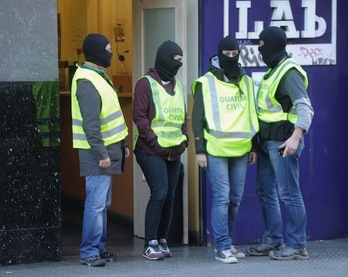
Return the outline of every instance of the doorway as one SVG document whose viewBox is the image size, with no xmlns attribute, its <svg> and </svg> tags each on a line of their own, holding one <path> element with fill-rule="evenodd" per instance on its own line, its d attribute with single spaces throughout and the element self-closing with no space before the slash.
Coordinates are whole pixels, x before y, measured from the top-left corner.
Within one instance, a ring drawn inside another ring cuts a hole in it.
<svg viewBox="0 0 348 277">
<path fill-rule="evenodd" d="M 90 33 L 101 33 L 109 39 L 113 53 L 112 65 L 107 70 L 107 74 L 112 80 L 118 91 L 118 95 L 129 131 L 127 139 L 128 144 L 132 146 L 132 35 L 132 3 L 128 0 L 73 0 L 57 0 L 58 21 L 59 25 L 58 32 L 60 39 L 59 55 L 61 90 L 60 94 L 61 122 L 61 182 L 62 192 L 63 224 L 73 227 L 81 221 L 83 205 L 85 194 L 85 179 L 79 176 L 79 168 L 78 153 L 72 146 L 70 99 L 70 82 L 73 72 L 65 67 L 75 68 L 75 64 L 83 62 L 85 57 L 81 54 L 82 42 L 86 35 Z M 125 174 L 113 177 L 113 188 L 112 204 L 109 210 L 113 221 L 118 222 L 127 227 L 132 233 L 133 227 L 133 155 L 126 160 Z"/>
<path fill-rule="evenodd" d="M 138 79 L 145 74 L 149 67 L 153 67 L 158 46 L 164 41 L 171 40 L 179 44 L 185 54 L 187 49 L 186 42 L 186 0 L 155 1 L 153 0 L 133 0 L 134 25 L 133 30 L 133 34 L 134 40 L 138 43 L 134 44 L 133 63 L 133 85 Z M 134 234 L 139 237 L 144 237 L 144 216 L 147 203 L 149 196 L 149 190 L 140 168 L 134 159 L 133 163 L 134 201 Z M 183 164 L 183 181 L 182 191 L 176 195 L 177 199 L 182 200 L 182 217 L 183 219 L 182 242 L 188 244 L 188 233 L 187 176 L 187 151 L 180 157 Z M 186 63 L 184 63 L 178 74 L 178 78 L 186 89 Z"/>
<path fill-rule="evenodd" d="M 84 59 L 78 53 L 78 49 L 82 47 L 82 42 L 86 34 L 95 32 L 103 34 L 110 40 L 114 54 L 112 65 L 107 71 L 109 76 L 113 79 L 129 130 L 128 145 L 132 145 L 133 134 L 132 111 L 132 88 L 138 78 L 144 74 L 147 69 L 153 65 L 157 48 L 164 40 L 170 39 L 177 42 L 186 53 L 186 1 L 178 0 L 163 1 L 143 0 L 102 0 L 78 0 L 74 1 L 66 0 L 57 0 L 59 16 L 61 25 L 60 31 L 61 35 L 61 59 L 73 64 Z M 114 176 L 112 204 L 109 210 L 113 218 L 134 230 L 134 234 L 142 239 L 144 231 L 144 213 L 149 194 L 140 169 L 131 155 L 127 160 L 124 175 Z M 61 126 L 62 130 L 61 147 L 61 177 L 64 210 L 63 216 L 69 215 L 69 218 L 63 218 L 63 222 L 67 220 L 71 223 L 71 219 L 76 210 L 81 210 L 81 218 L 77 213 L 76 222 L 81 221 L 84 196 L 84 178 L 79 177 L 79 167 L 77 151 L 72 149 L 71 140 L 71 122 L 69 85 L 67 88 L 61 91 Z M 183 186 L 178 197 L 181 202 L 183 233 L 182 243 L 188 244 L 188 211 L 187 150 L 182 157 L 183 169 Z M 187 87 L 187 71 L 185 63 L 178 75 L 184 87 Z M 137 43 L 132 43 L 134 38 Z"/>
</svg>

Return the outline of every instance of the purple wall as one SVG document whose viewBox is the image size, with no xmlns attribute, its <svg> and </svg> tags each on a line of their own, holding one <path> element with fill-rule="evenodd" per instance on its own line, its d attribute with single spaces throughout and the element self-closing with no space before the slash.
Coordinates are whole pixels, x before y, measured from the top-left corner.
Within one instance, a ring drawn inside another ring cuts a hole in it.
<svg viewBox="0 0 348 277">
<path fill-rule="evenodd" d="M 315 110 L 315 114 L 311 129 L 305 138 L 306 146 L 300 159 L 301 188 L 306 206 L 308 217 L 307 235 L 309 240 L 330 239 L 348 237 L 348 170 L 345 164 L 346 151 L 348 140 L 348 132 L 346 126 L 348 94 L 348 36 L 347 32 L 348 20 L 345 13 L 348 9 L 348 2 L 341 0 L 337 0 L 337 52 L 336 65 L 318 66 L 303 66 L 309 76 L 309 85 L 308 92 Z M 249 166 L 244 196 L 236 222 L 234 244 L 252 243 L 260 241 L 263 235 L 264 227 L 259 201 L 255 193 L 255 186 L 256 166 Z M 201 75 L 207 70 L 209 63 L 209 58 L 216 53 L 218 43 L 223 37 L 223 1 L 209 0 L 203 0 L 201 4 L 200 16 L 201 20 L 200 37 L 200 47 Z M 212 232 L 210 221 L 210 197 L 211 193 L 207 178 L 203 178 L 202 186 L 203 196 L 203 224 L 205 244 L 213 243 Z M 235 1 L 230 1 L 230 34 L 234 35 L 237 23 Z M 264 11 L 260 11 L 254 16 L 268 24 L 260 15 L 271 12 L 269 5 L 270 0 L 253 0 L 252 5 L 256 2 L 264 7 L 268 7 Z M 323 11 L 323 5 L 325 10 L 331 12 L 331 1 L 317 1 L 317 10 Z M 327 39 L 327 34 L 317 39 L 316 43 L 321 43 Z M 254 68 L 245 68 L 248 74 L 258 69 Z M 290 1 L 292 6 L 299 5 L 300 1 Z M 293 10 L 295 19 L 300 11 Z M 327 28 L 331 31 L 331 20 Z M 266 69 L 261 67 L 259 71 Z"/>
</svg>

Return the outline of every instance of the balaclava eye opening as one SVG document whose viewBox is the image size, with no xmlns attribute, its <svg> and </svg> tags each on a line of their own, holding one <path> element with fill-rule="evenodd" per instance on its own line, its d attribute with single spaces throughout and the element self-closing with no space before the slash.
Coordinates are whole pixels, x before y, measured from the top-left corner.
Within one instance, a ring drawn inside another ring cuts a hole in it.
<svg viewBox="0 0 348 277">
<path fill-rule="evenodd" d="M 258 48 L 262 56 L 264 62 L 268 67 L 272 68 L 276 67 L 279 63 L 287 54 L 286 50 L 285 50 L 287 42 L 287 38 L 285 32 L 279 27 L 272 26 L 266 28 L 260 33 L 259 37 L 264 43 L 264 45 Z"/>
<path fill-rule="evenodd" d="M 175 55 L 179 55 L 183 56 L 183 52 L 181 48 L 174 42 L 170 40 L 166 41 L 160 45 L 157 51 L 155 63 L 155 67 L 162 81 L 168 81 L 174 78 L 182 64 L 182 62 L 177 61 L 173 58 Z"/>
<path fill-rule="evenodd" d="M 238 64 L 239 54 L 234 57 L 229 57 L 223 54 L 222 51 L 225 50 L 238 50 L 239 52 L 239 45 L 235 38 L 229 35 L 230 36 L 227 36 L 219 42 L 218 49 L 218 55 L 220 66 L 224 70 L 224 74 L 230 79 L 234 77 L 236 77 L 240 75 L 240 69 Z"/>
<path fill-rule="evenodd" d="M 89 34 L 85 39 L 82 46 L 84 55 L 85 56 L 85 60 L 93 63 L 97 65 L 101 66 L 105 68 L 109 67 L 111 64 L 112 53 L 109 52 L 105 50 L 105 48 L 109 43 L 108 39 L 104 36 L 99 34 Z"/>
</svg>

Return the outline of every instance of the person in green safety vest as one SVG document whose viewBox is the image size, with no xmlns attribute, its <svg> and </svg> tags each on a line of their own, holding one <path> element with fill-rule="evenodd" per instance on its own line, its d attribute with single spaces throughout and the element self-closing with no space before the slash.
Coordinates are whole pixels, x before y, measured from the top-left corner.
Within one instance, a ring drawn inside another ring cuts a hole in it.
<svg viewBox="0 0 348 277">
<path fill-rule="evenodd" d="M 253 80 L 243 71 L 238 62 L 239 56 L 239 44 L 233 36 L 227 36 L 218 43 L 218 54 L 210 59 L 211 65 L 209 71 L 192 83 L 192 90 L 194 101 L 192 116 L 192 124 L 195 143 L 197 161 L 200 167 L 206 170 L 212 192 L 211 219 L 215 244 L 215 259 L 220 262 L 227 263 L 237 263 L 238 259 L 245 258 L 245 254 L 234 247 L 232 241 L 232 236 L 234 224 L 243 194 L 248 163 L 253 165 L 256 161 L 256 154 L 257 144 L 256 135 L 259 129 L 256 109 Z"/>
<path fill-rule="evenodd" d="M 159 260 L 172 255 L 167 243 L 173 212 L 175 193 L 179 181 L 181 166 L 180 156 L 188 146 L 187 114 L 184 93 L 181 83 L 175 77 L 183 61 L 183 50 L 174 42 L 169 40 L 162 43 L 157 50 L 154 68 L 150 68 L 146 74 L 136 83 L 133 104 L 133 120 L 137 128 L 134 146 L 134 152 L 136 159 L 142 170 L 150 190 L 150 198 L 147 205 L 145 215 L 145 243 L 142 257 L 152 260 Z"/>
<path fill-rule="evenodd" d="M 256 192 L 260 200 L 266 229 L 263 236 L 262 243 L 256 246 L 249 247 L 247 251 L 250 255 L 259 256 L 268 255 L 275 260 L 305 260 L 309 259 L 306 236 L 306 227 L 307 217 L 304 203 L 300 189 L 299 178 L 299 158 L 304 147 L 304 134 L 308 132 L 314 113 L 307 91 L 308 81 L 307 74 L 295 60 L 286 53 L 287 36 L 283 29 L 274 26 L 265 28 L 259 35 L 259 50 L 265 63 L 269 68 L 262 79 L 257 93 L 258 107 L 258 115 L 260 126 L 259 136 L 260 140 L 260 151 L 258 155 Z M 282 216 L 280 206 L 279 199 L 283 202 L 287 216 L 286 236 L 287 240 L 284 245 Z"/>
<path fill-rule="evenodd" d="M 112 199 L 112 175 L 123 174 L 125 158 L 130 155 L 130 151 L 126 143 L 125 139 L 128 134 L 128 130 L 116 92 L 112 82 L 106 73 L 106 68 L 110 66 L 112 55 L 111 47 L 107 38 L 100 34 L 88 34 L 85 39 L 82 46 L 86 61 L 77 68 L 72 81 L 71 100 L 73 145 L 79 152 L 80 175 L 85 177 L 86 183 L 86 196 L 84 208 L 82 235 L 82 241 L 80 247 L 80 263 L 89 266 L 104 266 L 107 261 L 114 261 L 118 256 L 114 253 L 108 252 L 106 247 L 107 231 L 107 211 Z"/>
</svg>

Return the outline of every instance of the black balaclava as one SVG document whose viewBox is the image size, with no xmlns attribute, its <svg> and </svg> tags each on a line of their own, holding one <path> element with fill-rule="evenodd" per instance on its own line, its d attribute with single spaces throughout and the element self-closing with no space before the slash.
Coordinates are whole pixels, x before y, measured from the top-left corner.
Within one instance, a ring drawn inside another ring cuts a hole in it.
<svg viewBox="0 0 348 277">
<path fill-rule="evenodd" d="M 224 70 L 224 74 L 230 79 L 234 77 L 236 77 L 240 75 L 240 69 L 238 64 L 239 54 L 234 57 L 229 57 L 223 54 L 222 51 L 225 50 L 238 50 L 239 52 L 239 45 L 235 38 L 229 35 L 230 36 L 227 36 L 219 42 L 218 49 L 218 55 L 220 66 Z"/>
<path fill-rule="evenodd" d="M 100 66 L 105 68 L 109 67 L 111 63 L 112 53 L 109 52 L 105 50 L 105 48 L 109 43 L 108 39 L 104 36 L 99 34 L 89 34 L 85 39 L 82 46 L 84 55 L 86 60 Z"/>
<path fill-rule="evenodd" d="M 266 28 L 260 33 L 259 38 L 264 42 L 263 46 L 258 48 L 262 56 L 264 62 L 268 67 L 272 68 L 276 67 L 279 63 L 287 54 L 285 49 L 287 42 L 287 38 L 285 32 L 279 27 L 272 26 Z"/>
<path fill-rule="evenodd" d="M 155 65 L 155 67 L 162 81 L 168 81 L 174 78 L 182 64 L 182 62 L 176 61 L 173 57 L 176 55 L 183 55 L 183 52 L 181 48 L 174 42 L 170 40 L 166 41 L 160 45 L 157 51 Z"/>
</svg>

